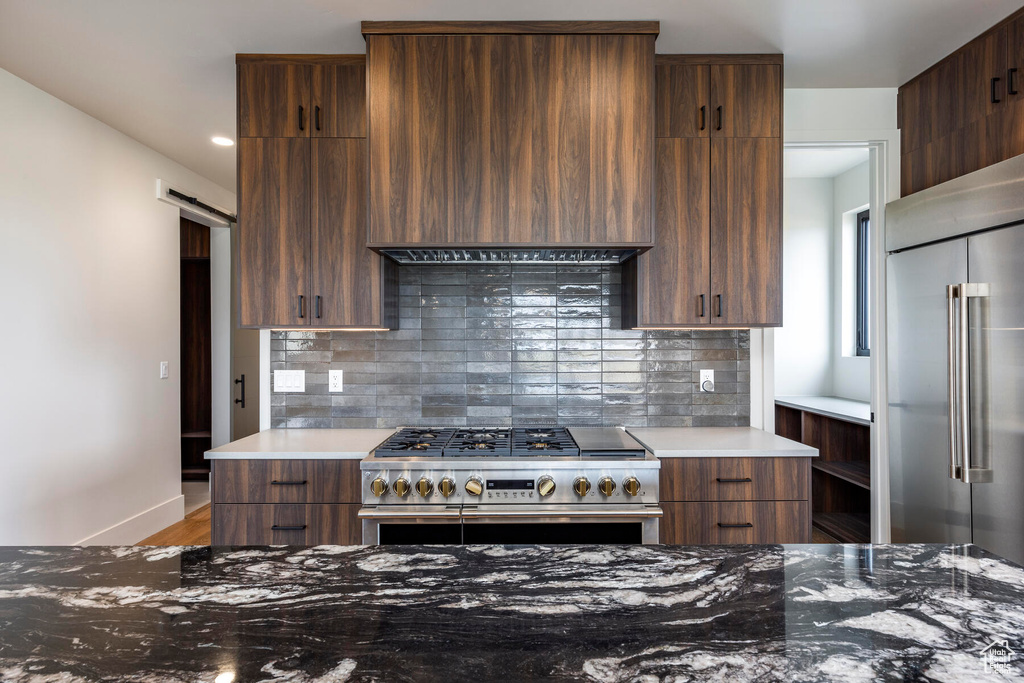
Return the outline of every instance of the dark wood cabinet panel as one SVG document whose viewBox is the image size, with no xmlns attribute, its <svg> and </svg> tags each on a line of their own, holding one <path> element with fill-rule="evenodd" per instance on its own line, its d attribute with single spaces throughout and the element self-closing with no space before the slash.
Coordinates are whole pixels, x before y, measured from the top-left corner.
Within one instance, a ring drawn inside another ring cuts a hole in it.
<svg viewBox="0 0 1024 683">
<path fill-rule="evenodd" d="M 709 92 L 710 67 L 706 65 L 677 64 L 658 64 L 656 68 L 656 136 L 660 138 L 708 137 L 710 133 Z"/>
<path fill-rule="evenodd" d="M 359 504 L 214 504 L 212 514 L 212 545 L 356 545 L 362 543 L 361 522 L 358 517 Z"/>
<path fill-rule="evenodd" d="M 238 137 L 309 137 L 310 124 L 310 85 L 311 71 L 309 65 L 273 63 L 239 63 L 237 67 Z"/>
<path fill-rule="evenodd" d="M 507 35 L 512 34 L 646 34 L 657 35 L 660 30 L 660 21 L 587 21 L 569 20 L 567 21 L 362 21 L 361 28 L 363 36 L 375 34 L 432 34 L 449 35 L 470 34 L 474 35 L 495 34 Z"/>
<path fill-rule="evenodd" d="M 366 140 L 356 138 L 322 138 L 312 141 L 313 157 L 311 256 L 311 324 L 318 326 L 341 327 L 372 327 L 381 325 L 381 257 L 366 247 L 366 235 L 362 228 L 366 223 Z"/>
<path fill-rule="evenodd" d="M 670 502 L 661 504 L 664 514 L 660 524 L 661 543 L 688 545 L 806 543 L 811 541 L 810 510 L 809 501 L 727 502 Z"/>
<path fill-rule="evenodd" d="M 706 324 L 711 320 L 710 311 L 710 140 L 706 138 L 678 138 L 674 139 L 658 139 L 656 145 L 656 211 L 657 245 L 650 250 L 637 256 L 637 292 L 639 311 L 637 326 L 660 326 Z"/>
<path fill-rule="evenodd" d="M 958 92 L 954 101 L 959 103 L 958 127 L 962 127 L 979 120 L 995 112 L 1001 105 L 1005 105 L 1007 94 L 1007 31 L 1004 27 L 985 34 L 962 48 L 954 57 L 957 73 Z"/>
<path fill-rule="evenodd" d="M 782 457 L 724 457 L 720 458 L 666 458 L 661 461 L 660 480 L 660 497 L 662 501 L 748 501 L 771 500 L 806 500 L 810 498 L 810 459 Z"/>
<path fill-rule="evenodd" d="M 712 136 L 723 137 L 781 137 L 781 115 L 782 69 L 780 65 L 733 64 L 729 65 L 711 65 L 710 70 L 710 127 Z"/>
<path fill-rule="evenodd" d="M 257 503 L 277 504 L 290 503 L 359 503 L 361 499 L 361 480 L 358 460 L 281 460 L 241 459 L 237 460 L 214 460 L 211 495 L 213 504 L 234 504 Z"/>
<path fill-rule="evenodd" d="M 341 64 L 328 63 L 311 66 L 312 90 L 311 135 L 315 137 L 339 137 L 360 138 L 366 136 L 366 74 L 365 63 Z"/>
<path fill-rule="evenodd" d="M 246 326 L 303 325 L 309 322 L 308 264 L 310 240 L 310 140 L 298 138 L 242 138 L 239 142 L 239 234 L 240 322 Z M 299 296 L 304 297 L 300 312 Z"/>
<path fill-rule="evenodd" d="M 758 324 L 779 326 L 782 322 L 781 219 L 782 192 L 781 181 L 781 138 L 716 138 L 711 142 L 711 312 L 713 324 L 738 325 Z"/>
<path fill-rule="evenodd" d="M 939 65 L 921 78 L 914 81 L 899 93 L 899 113 L 901 133 L 901 152 L 906 153 L 919 149 L 928 143 L 951 133 L 961 125 L 962 113 L 958 108 L 957 85 L 959 76 L 956 61 L 950 60 Z"/>
</svg>

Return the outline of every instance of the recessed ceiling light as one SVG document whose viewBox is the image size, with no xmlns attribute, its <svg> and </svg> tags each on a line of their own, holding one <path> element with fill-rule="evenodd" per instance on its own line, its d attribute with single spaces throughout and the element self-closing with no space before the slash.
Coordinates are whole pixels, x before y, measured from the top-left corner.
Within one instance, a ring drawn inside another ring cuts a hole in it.
<svg viewBox="0 0 1024 683">
<path fill-rule="evenodd" d="M 212 138 L 212 142 L 218 145 L 223 146 L 230 146 L 234 145 L 234 141 L 228 138 L 219 136 L 215 136 Z"/>
</svg>

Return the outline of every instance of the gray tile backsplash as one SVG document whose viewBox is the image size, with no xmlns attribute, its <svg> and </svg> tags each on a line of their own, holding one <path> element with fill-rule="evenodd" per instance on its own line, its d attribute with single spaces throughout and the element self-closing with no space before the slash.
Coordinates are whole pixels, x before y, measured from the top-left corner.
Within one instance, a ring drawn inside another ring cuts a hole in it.
<svg viewBox="0 0 1024 683">
<path fill-rule="evenodd" d="M 749 332 L 734 330 L 668 331 L 624 331 L 620 329 L 620 266 L 541 265 L 407 266 L 400 268 L 400 329 L 392 332 L 272 332 L 271 370 L 306 370 L 306 394 L 272 393 L 272 427 L 353 428 L 429 425 L 493 425 L 522 424 L 662 426 L 740 426 L 749 424 L 750 398 Z M 698 392 L 699 369 L 715 369 L 716 393 Z M 329 369 L 344 370 L 344 392 L 328 394 Z"/>
</svg>

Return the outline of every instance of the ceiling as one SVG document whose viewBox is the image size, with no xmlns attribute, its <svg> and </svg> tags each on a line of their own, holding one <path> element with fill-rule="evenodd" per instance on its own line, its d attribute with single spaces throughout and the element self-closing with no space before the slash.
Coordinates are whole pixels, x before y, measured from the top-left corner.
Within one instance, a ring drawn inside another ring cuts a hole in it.
<svg viewBox="0 0 1024 683">
<path fill-rule="evenodd" d="M 787 147 L 784 151 L 784 170 L 783 174 L 785 178 L 833 178 L 869 160 L 869 152 L 866 147 L 856 148 L 793 148 Z"/>
<path fill-rule="evenodd" d="M 0 0 L 0 66 L 227 188 L 235 187 L 235 149 L 215 147 L 209 140 L 214 135 L 234 136 L 234 53 L 362 53 L 366 49 L 358 27 L 361 20 L 420 19 L 484 20 L 547 19 L 660 19 L 659 52 L 783 52 L 786 56 L 786 88 L 896 87 L 1024 5 L 1021 0 L 669 0 L 373 0 Z"/>
</svg>

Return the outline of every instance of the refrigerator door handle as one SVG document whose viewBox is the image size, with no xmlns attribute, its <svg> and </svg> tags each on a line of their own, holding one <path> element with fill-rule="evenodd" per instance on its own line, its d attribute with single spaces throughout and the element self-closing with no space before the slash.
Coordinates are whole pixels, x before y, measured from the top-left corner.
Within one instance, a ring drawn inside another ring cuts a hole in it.
<svg viewBox="0 0 1024 683">
<path fill-rule="evenodd" d="M 959 366 L 958 370 L 959 410 L 961 458 L 960 479 L 965 483 L 988 483 L 993 481 L 993 472 L 988 461 L 984 467 L 974 467 L 971 451 L 970 365 L 969 318 L 969 298 L 981 298 L 990 296 L 990 285 L 986 283 L 962 283 L 958 286 L 960 302 L 959 331 Z"/>
<path fill-rule="evenodd" d="M 949 478 L 957 480 L 961 479 L 961 464 L 958 460 L 959 447 L 959 433 L 957 379 L 956 347 L 955 302 L 959 295 L 959 286 L 954 284 L 946 286 L 947 302 L 947 372 L 948 406 L 949 452 Z"/>
</svg>

